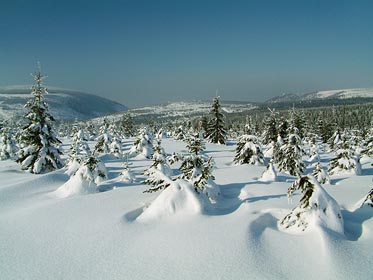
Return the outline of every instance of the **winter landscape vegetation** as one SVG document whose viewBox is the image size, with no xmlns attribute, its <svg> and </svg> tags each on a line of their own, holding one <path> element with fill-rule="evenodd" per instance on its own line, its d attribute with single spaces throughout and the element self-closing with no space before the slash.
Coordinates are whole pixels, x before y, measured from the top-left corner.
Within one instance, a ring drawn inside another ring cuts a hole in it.
<svg viewBox="0 0 373 280">
<path fill-rule="evenodd" d="M 370 279 L 373 260 L 373 160 L 372 1 L 225 1 L 112 0 L 104 1 L 28 1 L 14 0 L 0 4 L 0 280 L 27 279 L 163 279 Z"/>
<path fill-rule="evenodd" d="M 39 67 L 34 76 L 35 83 L 30 90 L 31 94 L 17 118 L 9 115 L 1 121 L 0 152 L 0 209 L 1 279 L 240 279 L 246 275 L 251 279 L 296 278 L 313 279 L 316 270 L 320 279 L 363 279 L 367 277 L 373 257 L 370 249 L 373 243 L 373 187 L 373 156 L 372 103 L 366 102 L 370 95 L 346 97 L 344 105 L 320 106 L 317 98 L 313 106 L 296 107 L 278 99 L 269 110 L 264 104 L 246 105 L 223 102 L 216 95 L 206 110 L 206 102 L 175 103 L 151 108 L 136 109 L 88 120 L 55 120 L 46 101 L 47 90 Z M 339 91 L 337 104 L 342 92 L 373 92 L 355 89 Z M 183 115 L 178 106 L 188 110 Z"/>
</svg>

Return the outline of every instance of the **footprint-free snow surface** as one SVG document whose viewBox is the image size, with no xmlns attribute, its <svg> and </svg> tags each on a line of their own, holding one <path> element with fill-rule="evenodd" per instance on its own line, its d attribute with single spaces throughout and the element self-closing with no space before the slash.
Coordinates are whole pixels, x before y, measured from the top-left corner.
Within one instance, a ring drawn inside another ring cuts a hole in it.
<svg viewBox="0 0 373 280">
<path fill-rule="evenodd" d="M 74 195 L 62 199 L 54 192 L 70 178 L 61 170 L 42 175 L 34 175 L 21 171 L 18 165 L 11 161 L 0 161 L 0 279 L 182 279 L 370 279 L 373 260 L 373 208 L 356 205 L 372 187 L 373 171 L 370 158 L 362 158 L 362 177 L 349 174 L 331 177 L 331 185 L 323 185 L 324 190 L 339 204 L 344 223 L 344 234 L 338 233 L 316 223 L 310 225 L 306 231 L 287 231 L 279 227 L 280 221 L 298 204 L 301 194 L 296 191 L 290 204 L 287 197 L 287 190 L 295 178 L 279 172 L 276 182 L 258 181 L 266 166 L 232 165 L 235 146 L 206 144 L 206 154 L 214 158 L 217 166 L 214 171 L 215 181 L 220 187 L 221 194 L 214 204 L 197 196 L 185 181 L 175 182 L 167 192 L 143 193 L 147 186 L 140 184 L 144 179 L 143 172 L 152 162 L 139 156 L 130 159 L 132 171 L 136 175 L 134 183 L 124 182 L 118 177 L 122 169 L 122 161 L 107 155 L 101 157 L 108 169 L 109 179 L 99 184 L 97 192 L 92 194 Z M 183 142 L 165 139 L 162 143 L 167 153 L 186 151 Z M 324 167 L 331 154 L 321 154 L 321 161 Z M 124 142 L 124 148 L 130 147 L 131 141 Z M 171 166 L 176 173 L 177 166 Z"/>
</svg>

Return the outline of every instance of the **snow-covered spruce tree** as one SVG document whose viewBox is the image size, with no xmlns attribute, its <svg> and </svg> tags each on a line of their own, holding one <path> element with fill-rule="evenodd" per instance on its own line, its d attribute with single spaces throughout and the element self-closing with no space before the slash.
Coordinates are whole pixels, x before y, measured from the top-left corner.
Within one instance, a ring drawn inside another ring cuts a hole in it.
<svg viewBox="0 0 373 280">
<path fill-rule="evenodd" d="M 88 140 L 95 140 L 97 138 L 98 132 L 97 128 L 94 124 L 90 122 L 90 124 L 89 122 L 86 128 Z"/>
<path fill-rule="evenodd" d="M 328 183 L 328 184 L 330 183 L 330 179 L 327 173 L 322 167 L 320 163 L 321 162 L 317 162 L 314 169 L 312 173 L 312 175 L 320 184 L 324 184 Z"/>
<path fill-rule="evenodd" d="M 12 130 L 8 125 L 6 121 L 5 123 L 4 121 L 3 126 L 0 130 L 0 159 L 3 160 L 11 159 L 15 159 L 18 150 L 18 146 L 16 145 L 16 141 L 14 140 L 14 136 Z"/>
<path fill-rule="evenodd" d="M 133 137 L 135 134 L 134 122 L 132 117 L 130 113 L 129 114 L 128 112 L 124 114 L 121 120 L 121 128 L 122 134 L 126 137 Z"/>
<path fill-rule="evenodd" d="M 97 184 L 103 180 L 107 179 L 107 173 L 105 165 L 92 153 L 82 164 L 72 177 L 71 175 L 69 180 L 56 190 L 55 194 L 60 197 L 68 197 L 68 196 L 85 194 L 94 193 L 97 191 Z"/>
<path fill-rule="evenodd" d="M 144 175 L 148 177 L 143 183 L 149 185 L 151 187 L 143 192 L 153 192 L 164 189 L 170 185 L 172 172 L 168 164 L 167 159 L 167 155 L 161 145 L 161 139 L 157 139 L 157 143 L 154 146 L 154 151 L 151 157 L 153 161 L 152 165 L 148 169 L 144 171 Z"/>
<path fill-rule="evenodd" d="M 302 140 L 305 135 L 305 133 L 306 125 L 304 114 L 303 112 L 298 112 L 294 107 L 290 110 L 289 115 L 289 128 L 290 132 L 295 126 L 298 130 L 298 135 Z"/>
<path fill-rule="evenodd" d="M 69 153 L 65 164 L 66 168 L 66 173 L 70 176 L 74 174 L 78 169 L 83 162 L 90 156 L 91 152 L 86 138 L 83 130 L 76 127 L 73 128 L 74 132 L 75 131 L 73 136 L 71 145 Z"/>
<path fill-rule="evenodd" d="M 339 147 L 342 143 L 343 142 L 342 135 L 339 129 L 338 128 L 328 140 L 328 143 L 331 150 L 333 150 L 337 148 L 335 147 Z"/>
<path fill-rule="evenodd" d="M 300 176 L 305 170 L 305 166 L 302 159 L 302 155 L 303 151 L 301 147 L 301 140 L 295 127 L 289 134 L 287 143 L 286 143 L 280 147 L 280 156 L 277 160 L 278 167 L 279 171 L 283 172 L 287 172 L 291 175 L 296 176 Z"/>
<path fill-rule="evenodd" d="M 225 128 L 225 118 L 223 114 L 221 112 L 221 107 L 219 99 L 221 99 L 219 97 L 215 97 L 213 100 L 212 107 L 209 115 L 209 119 L 207 127 L 206 135 L 209 142 L 219 144 L 226 144 L 227 132 Z"/>
<path fill-rule="evenodd" d="M 337 150 L 335 152 L 335 157 L 330 160 L 328 168 L 328 173 L 329 175 L 333 175 L 341 173 L 356 173 L 356 169 L 359 163 L 358 163 L 353 151 L 350 148 L 348 142 L 348 141 L 344 138 L 339 141 L 338 142 Z"/>
<path fill-rule="evenodd" d="M 278 121 L 278 113 L 274 110 L 269 109 L 270 111 L 270 115 L 265 118 L 263 122 L 263 127 L 264 125 L 262 136 L 263 142 L 266 146 L 277 141 L 278 133 L 278 129 L 277 125 Z"/>
<path fill-rule="evenodd" d="M 20 149 L 17 154 L 18 158 L 17 161 L 21 166 L 21 168 L 35 174 L 47 172 L 60 168 L 63 166 L 60 156 L 62 153 L 56 146 L 62 142 L 57 138 L 53 123 L 54 123 L 55 119 L 49 112 L 48 106 L 44 99 L 44 94 L 48 93 L 42 82 L 46 76 L 41 76 L 40 66 L 39 64 L 36 74 L 34 76 L 35 84 L 32 88 L 32 92 L 33 98 L 28 101 L 25 106 L 27 111 L 24 117 L 26 125 L 25 123 L 20 134 Z"/>
<path fill-rule="evenodd" d="M 329 229 L 341 234 L 344 234 L 344 224 L 342 215 L 338 204 L 323 188 L 317 181 L 316 179 L 311 176 L 301 176 L 288 188 L 288 196 L 290 199 L 296 190 L 300 190 L 303 195 L 298 205 L 280 221 L 280 227 L 284 229 L 289 229 L 295 231 L 304 231 L 312 227 L 316 226 Z"/>
<path fill-rule="evenodd" d="M 119 137 L 115 136 L 114 136 L 110 145 L 110 154 L 114 155 L 117 158 L 122 158 L 123 154 L 122 153 L 122 143 Z"/>
<path fill-rule="evenodd" d="M 187 140 L 187 144 L 188 154 L 183 157 L 180 169 L 183 173 L 178 177 L 181 179 L 185 179 L 194 185 L 196 192 L 200 193 L 204 193 L 213 201 L 217 199 L 220 194 L 220 189 L 213 180 L 216 178 L 212 175 L 212 171 L 215 165 L 213 159 L 203 154 L 205 147 L 204 143 L 199 134 L 197 133 L 189 136 Z"/>
<path fill-rule="evenodd" d="M 332 129 L 333 129 L 333 125 L 331 125 L 326 119 L 325 120 L 321 114 L 320 114 L 317 126 L 318 126 L 318 133 L 320 136 L 323 143 L 326 144 L 333 134 Z"/>
<path fill-rule="evenodd" d="M 243 135 L 238 138 L 238 142 L 236 148 L 236 154 L 234 159 L 234 163 L 239 164 L 248 164 L 259 165 L 264 164 L 264 158 L 261 145 L 259 138 L 253 135 Z"/>
<path fill-rule="evenodd" d="M 153 133 L 146 127 L 142 127 L 139 131 L 138 135 L 135 140 L 133 145 L 130 150 L 129 153 L 130 156 L 134 156 L 140 154 L 141 154 L 147 158 L 150 158 L 153 152 Z"/>
<path fill-rule="evenodd" d="M 370 157 L 373 157 L 373 129 L 370 129 L 370 130 L 367 135 L 364 141 L 363 142 L 361 153 L 362 155 L 366 155 Z"/>
<path fill-rule="evenodd" d="M 173 138 L 176 140 L 184 140 L 186 137 L 186 133 L 185 133 L 183 125 L 179 125 L 175 130 L 173 133 Z"/>
<path fill-rule="evenodd" d="M 313 134 L 314 135 L 309 135 L 309 152 L 310 158 L 306 161 L 311 162 L 319 161 L 320 158 L 319 153 L 319 148 L 317 140 L 317 135 Z"/>
<path fill-rule="evenodd" d="M 109 124 L 106 118 L 104 118 L 103 122 L 99 129 L 99 135 L 96 140 L 95 148 L 94 149 L 95 153 L 102 153 L 106 154 L 110 153 L 110 146 L 112 142 L 112 136 L 109 132 Z"/>
<path fill-rule="evenodd" d="M 125 159 L 126 159 L 123 164 L 123 169 L 119 175 L 120 180 L 124 182 L 133 183 L 134 179 L 135 181 L 135 176 L 131 169 L 131 163 L 129 163 L 128 158 L 129 158 L 128 154 L 126 154 Z"/>
<path fill-rule="evenodd" d="M 280 141 L 280 139 L 283 141 L 287 139 L 288 137 L 289 124 L 287 119 L 283 118 L 280 118 L 278 122 L 279 122 L 278 129 L 277 128 L 278 133 L 277 140 L 278 144 Z M 281 145 L 283 144 L 282 142 Z"/>
</svg>

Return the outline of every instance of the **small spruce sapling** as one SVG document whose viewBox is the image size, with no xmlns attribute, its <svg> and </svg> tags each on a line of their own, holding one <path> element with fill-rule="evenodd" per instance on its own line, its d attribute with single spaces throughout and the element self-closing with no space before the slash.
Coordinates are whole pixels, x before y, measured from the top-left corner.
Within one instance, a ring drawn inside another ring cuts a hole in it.
<svg viewBox="0 0 373 280">
<path fill-rule="evenodd" d="M 141 154 L 147 158 L 150 158 L 153 152 L 153 135 L 151 131 L 146 127 L 142 127 L 144 128 L 141 128 L 138 135 L 135 140 L 133 145 L 130 150 L 129 153 L 130 156 L 134 156 L 140 154 Z"/>
<path fill-rule="evenodd" d="M 133 183 L 135 179 L 135 176 L 131 169 L 131 165 L 133 164 L 129 163 L 128 157 L 129 158 L 128 154 L 127 153 L 125 157 L 126 159 L 123 163 L 123 169 L 119 175 L 120 180 L 124 182 Z"/>
<path fill-rule="evenodd" d="M 150 185 L 150 188 L 143 192 L 153 192 L 164 189 L 168 187 L 172 181 L 171 177 L 172 173 L 170 168 L 167 162 L 167 156 L 163 149 L 161 145 L 161 141 L 162 140 L 158 139 L 157 143 L 154 147 L 154 153 L 152 154 L 152 158 L 153 162 L 151 166 L 146 170 L 145 169 L 144 175 L 148 177 L 144 182 L 144 184 Z"/>
<path fill-rule="evenodd" d="M 326 171 L 322 167 L 320 162 L 317 162 L 314 169 L 312 173 L 312 176 L 321 184 L 328 184 L 330 183 L 330 179 L 329 176 Z"/>
<path fill-rule="evenodd" d="M 303 195 L 298 205 L 288 214 L 281 220 L 280 225 L 283 229 L 287 229 L 304 231 L 308 229 L 312 226 L 320 226 L 337 232 L 343 235 L 344 233 L 343 218 L 338 204 L 321 186 L 312 176 L 301 176 L 288 188 L 288 197 L 291 198 L 296 190 L 300 190 Z"/>
<path fill-rule="evenodd" d="M 262 165 L 264 162 L 264 158 L 259 138 L 253 135 L 244 135 L 239 137 L 236 149 L 236 154 L 234 159 L 234 163 L 239 164 L 243 164 Z"/>
</svg>

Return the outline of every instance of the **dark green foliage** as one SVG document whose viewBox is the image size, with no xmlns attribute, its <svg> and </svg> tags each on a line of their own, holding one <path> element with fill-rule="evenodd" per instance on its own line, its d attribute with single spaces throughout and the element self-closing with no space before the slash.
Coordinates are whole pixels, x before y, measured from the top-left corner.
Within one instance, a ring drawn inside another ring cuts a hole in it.
<svg viewBox="0 0 373 280">
<path fill-rule="evenodd" d="M 188 180 L 194 185 L 197 192 L 201 192 L 209 180 L 215 180 L 212 174 L 212 170 L 214 166 L 214 162 L 212 158 L 204 155 L 202 153 L 204 149 L 204 144 L 200 137 L 198 133 L 195 134 L 190 136 L 187 141 L 188 141 L 187 146 L 189 154 L 183 157 L 180 169 L 182 172 L 180 178 Z"/>
<path fill-rule="evenodd" d="M 130 113 L 125 113 L 127 114 L 124 114 L 121 120 L 121 130 L 124 136 L 128 137 L 132 137 L 135 135 L 135 131 L 133 119 Z"/>
<path fill-rule="evenodd" d="M 289 134 L 287 143 L 280 147 L 279 153 L 276 160 L 278 164 L 279 171 L 289 172 L 290 175 L 298 176 L 302 174 L 305 170 L 305 166 L 302 160 L 302 153 L 301 142 L 300 138 L 294 130 L 295 133 Z"/>
<path fill-rule="evenodd" d="M 236 148 L 236 154 L 234 159 L 234 163 L 241 164 L 263 164 L 264 162 L 264 158 L 261 146 L 259 139 L 255 136 L 251 135 L 244 135 L 240 137 L 239 136 L 238 142 Z"/>
<path fill-rule="evenodd" d="M 264 125 L 262 139 L 263 139 L 263 143 L 267 145 L 271 143 L 271 142 L 275 142 L 277 141 L 278 133 L 278 113 L 273 110 L 270 110 L 270 115 L 265 118 L 263 122 L 263 127 Z"/>
<path fill-rule="evenodd" d="M 210 118 L 208 122 L 206 134 L 207 138 L 211 143 L 222 144 L 226 144 L 227 132 L 225 126 L 225 118 L 223 114 L 221 112 L 221 107 L 219 99 L 219 97 L 215 97 L 213 100 L 212 108 L 210 112 Z"/>
<path fill-rule="evenodd" d="M 308 176 L 304 176 L 298 178 L 289 188 L 287 193 L 289 198 L 291 198 L 293 194 L 296 190 L 300 190 L 303 195 L 300 201 L 298 206 L 296 207 L 288 214 L 281 220 L 280 224 L 286 228 L 292 227 L 292 226 L 296 225 L 304 231 L 308 226 L 308 221 L 302 217 L 310 207 L 317 207 L 317 205 L 310 205 L 310 201 L 314 191 L 314 184 L 310 180 Z"/>
</svg>

